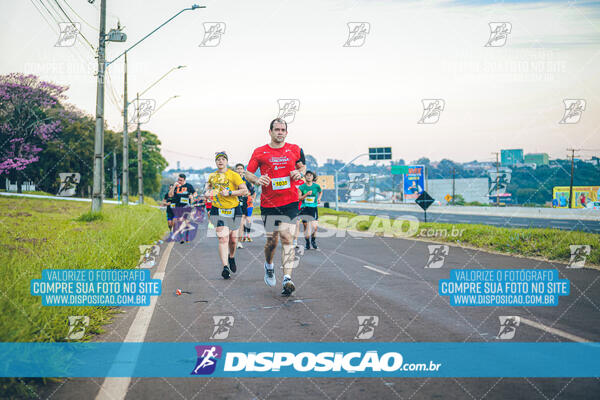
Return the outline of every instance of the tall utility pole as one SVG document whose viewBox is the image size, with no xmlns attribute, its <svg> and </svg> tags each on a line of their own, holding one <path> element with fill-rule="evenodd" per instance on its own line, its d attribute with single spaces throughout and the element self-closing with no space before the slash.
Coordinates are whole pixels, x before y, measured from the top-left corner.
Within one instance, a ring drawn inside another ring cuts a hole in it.
<svg viewBox="0 0 600 400">
<path fill-rule="evenodd" d="M 454 204 L 455 194 L 455 167 L 453 167 L 452 174 L 452 197 L 451 201 L 453 205 Z"/>
<path fill-rule="evenodd" d="M 571 171 L 570 180 L 569 201 L 569 208 L 572 208 L 573 189 L 574 177 L 574 161 L 575 151 L 579 151 L 579 149 L 573 149 L 571 148 L 566 150 L 571 152 Z"/>
<path fill-rule="evenodd" d="M 137 93 L 137 143 L 137 158 L 138 182 L 138 186 L 139 204 L 143 204 L 143 186 L 142 163 L 142 141 L 140 128 L 139 103 L 139 93 Z"/>
<path fill-rule="evenodd" d="M 127 52 L 124 55 L 124 98 L 123 121 L 123 163 L 122 194 L 122 204 L 127 205 L 129 204 L 129 151 L 128 126 L 128 109 L 127 80 Z"/>
<path fill-rule="evenodd" d="M 116 199 L 117 197 L 117 166 L 116 151 L 113 151 L 113 158 L 112 179 L 112 186 L 113 198 Z"/>
<path fill-rule="evenodd" d="M 491 153 L 494 154 L 496 157 L 496 205 L 498 208 L 499 204 L 499 154 L 500 153 L 496 152 Z"/>
<path fill-rule="evenodd" d="M 95 134 L 94 148 L 93 179 L 92 207 L 92 211 L 96 212 L 100 211 L 102 206 L 103 186 L 103 159 L 104 125 L 104 85 L 105 63 L 105 51 L 106 9 L 106 0 L 101 0 L 100 11 L 99 43 L 98 50 L 98 63 L 97 86 Z"/>
</svg>

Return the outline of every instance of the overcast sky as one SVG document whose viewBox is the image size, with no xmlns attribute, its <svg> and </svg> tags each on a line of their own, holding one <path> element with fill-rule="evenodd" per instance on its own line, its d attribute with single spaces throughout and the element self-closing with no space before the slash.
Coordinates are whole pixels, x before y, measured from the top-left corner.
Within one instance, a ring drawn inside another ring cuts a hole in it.
<svg viewBox="0 0 600 400">
<path fill-rule="evenodd" d="M 288 141 L 299 144 L 322 164 L 330 157 L 348 161 L 371 146 L 392 146 L 394 158 L 409 161 L 425 156 L 435 161 L 446 157 L 457 161 L 492 160 L 492 152 L 507 148 L 522 148 L 527 152 L 545 152 L 564 159 L 568 147 L 596 150 L 581 156 L 600 155 L 600 2 L 567 2 L 403 1 L 333 0 L 201 1 L 208 8 L 184 12 L 129 53 L 129 99 L 176 65 L 188 66 L 173 72 L 145 95 L 159 105 L 174 95 L 182 96 L 170 101 L 143 126 L 159 135 L 165 157 L 173 167 L 178 159 L 185 168 L 210 166 L 215 151 L 228 150 L 232 162 L 247 162 L 254 147 L 267 143 L 268 122 L 278 114 L 278 99 L 298 99 L 300 107 L 289 129 Z M 95 111 L 96 85 L 94 52 L 82 39 L 72 47 L 55 47 L 59 35 L 57 23 L 68 20 L 48 15 L 60 11 L 55 0 L 20 0 L 0 2 L 0 73 L 23 72 L 39 74 L 43 79 L 70 86 L 67 100 L 92 115 Z M 193 1 L 107 0 L 107 30 L 123 24 L 129 40 L 125 43 L 108 43 L 107 59 L 115 56 Z M 98 46 L 99 0 L 56 0 L 75 22 L 81 23 L 81 31 L 94 47 Z M 111 129 L 122 131 L 123 59 L 111 64 L 106 92 L 106 121 Z M 563 99 L 585 99 L 586 108 L 577 124 L 558 124 L 564 113 Z M 422 99 L 443 99 L 445 105 L 437 123 L 417 124 L 423 113 Z M 224 22 L 225 31 L 216 47 L 202 47 L 205 22 Z M 491 22 L 508 22 L 511 29 L 503 46 L 501 38 L 488 45 Z M 357 40 L 346 46 L 350 22 L 364 22 L 369 30 L 363 42 Z"/>
</svg>

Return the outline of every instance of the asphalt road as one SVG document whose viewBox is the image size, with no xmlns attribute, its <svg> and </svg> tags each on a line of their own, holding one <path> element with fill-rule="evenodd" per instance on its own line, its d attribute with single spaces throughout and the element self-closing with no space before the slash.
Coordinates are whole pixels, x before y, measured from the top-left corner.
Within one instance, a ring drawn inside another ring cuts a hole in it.
<svg viewBox="0 0 600 400">
<path fill-rule="evenodd" d="M 516 315 L 563 333 L 552 333 L 524 324 L 518 327 L 513 340 L 521 342 L 569 342 L 562 334 L 569 334 L 592 341 L 600 341 L 600 271 L 591 269 L 567 270 L 564 265 L 494 254 L 452 246 L 441 269 L 424 269 L 428 256 L 428 242 L 380 237 L 359 238 L 345 236 L 319 240 L 320 249 L 305 252 L 293 276 L 297 289 L 292 297 L 284 298 L 280 296 L 281 270 L 277 268 L 278 287 L 269 289 L 263 282 L 263 237 L 256 239 L 237 252 L 238 272 L 227 282 L 220 277 L 221 268 L 216 251 L 216 238 L 197 239 L 189 244 L 174 244 L 166 265 L 162 294 L 158 299 L 145 339 L 150 342 L 209 342 L 214 327 L 213 316 L 234 316 L 233 326 L 224 342 L 305 341 L 353 342 L 358 331 L 358 316 L 378 316 L 379 322 L 370 341 L 431 342 L 496 342 L 500 326 L 499 316 Z M 394 399 L 593 399 L 600 393 L 600 379 L 480 378 L 354 378 L 255 378 L 132 378 L 127 387 L 126 399 L 354 399 L 359 398 Z M 451 307 L 447 297 L 438 296 L 438 280 L 448 276 L 450 268 L 558 268 L 562 277 L 571 280 L 571 295 L 561 298 L 557 307 Z M 75 399 L 95 399 L 104 378 L 84 379 L 66 379 L 48 388 L 41 398 Z M 98 341 L 123 341 L 137 312 L 137 308 L 124 308 Z M 173 295 L 177 288 L 191 293 L 179 296 Z M 165 257 L 166 242 L 160 254 Z M 280 260 L 279 249 L 275 261 Z"/>
<path fill-rule="evenodd" d="M 427 222 L 431 222 L 465 224 L 482 224 L 502 227 L 525 228 L 552 228 L 573 231 L 579 231 L 593 233 L 600 233 L 600 212 L 597 220 L 579 220 L 548 218 L 535 218 L 513 217 L 461 214 L 439 213 L 427 212 Z M 386 210 L 362 208 L 355 208 L 351 206 L 344 205 L 340 205 L 339 208 L 345 211 L 350 211 L 358 214 L 373 215 L 385 215 L 395 218 L 405 215 L 413 216 L 423 223 L 424 219 L 424 212 Z"/>
</svg>

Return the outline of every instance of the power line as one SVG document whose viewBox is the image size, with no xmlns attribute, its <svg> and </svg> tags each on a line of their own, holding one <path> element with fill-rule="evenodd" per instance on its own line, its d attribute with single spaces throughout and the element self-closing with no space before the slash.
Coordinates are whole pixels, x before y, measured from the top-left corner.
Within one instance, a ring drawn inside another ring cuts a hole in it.
<svg viewBox="0 0 600 400">
<path fill-rule="evenodd" d="M 87 25 L 91 28 L 97 31 L 99 31 L 99 29 L 89 23 L 78 14 L 69 4 L 66 0 L 62 0 L 77 17 Z"/>
<path fill-rule="evenodd" d="M 57 0 L 54 0 L 54 2 L 58 7 L 60 10 L 72 25 L 76 25 L 74 23 L 69 16 L 64 10 Z M 95 51 L 95 49 L 93 46 L 83 34 L 80 30 L 78 32 L 79 34 L 85 41 L 90 47 L 91 49 Z"/>
<path fill-rule="evenodd" d="M 46 17 L 43 13 L 41 9 L 38 7 L 34 1 L 35 0 L 30 0 L 30 1 L 44 20 L 46 22 L 53 32 L 57 32 L 55 30 L 56 27 L 50 23 Z"/>
</svg>

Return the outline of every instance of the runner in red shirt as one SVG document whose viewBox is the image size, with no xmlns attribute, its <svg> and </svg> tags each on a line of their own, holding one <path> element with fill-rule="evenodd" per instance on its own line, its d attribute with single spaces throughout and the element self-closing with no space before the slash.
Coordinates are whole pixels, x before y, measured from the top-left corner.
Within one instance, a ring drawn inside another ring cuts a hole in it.
<svg viewBox="0 0 600 400">
<path fill-rule="evenodd" d="M 270 143 L 255 149 L 247 166 L 246 177 L 250 183 L 262 185 L 261 204 L 261 215 L 265 228 L 267 239 L 265 246 L 265 283 L 272 287 L 276 285 L 276 280 L 274 272 L 273 259 L 279 237 L 282 244 L 283 284 L 282 295 L 288 296 L 296 289 L 291 279 L 291 274 L 294 267 L 295 251 L 293 244 L 294 231 L 298 210 L 299 194 L 294 182 L 301 179 L 306 169 L 304 154 L 299 146 L 285 142 L 287 134 L 287 124 L 283 119 L 277 118 L 271 122 L 269 132 L 271 139 Z M 260 179 L 254 174 L 260 168 Z"/>
</svg>

